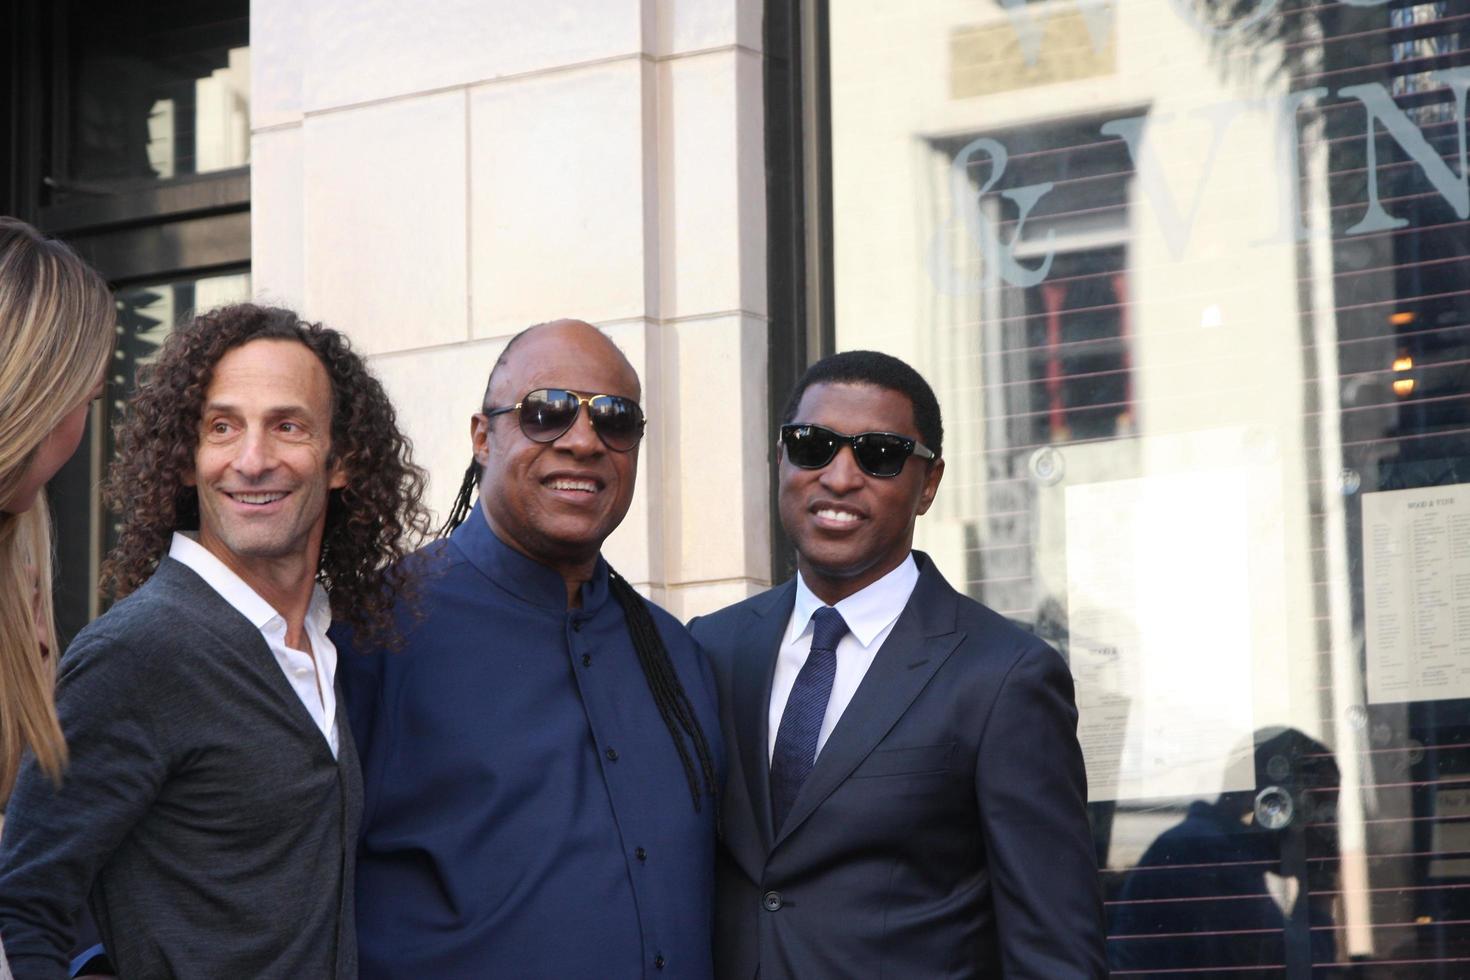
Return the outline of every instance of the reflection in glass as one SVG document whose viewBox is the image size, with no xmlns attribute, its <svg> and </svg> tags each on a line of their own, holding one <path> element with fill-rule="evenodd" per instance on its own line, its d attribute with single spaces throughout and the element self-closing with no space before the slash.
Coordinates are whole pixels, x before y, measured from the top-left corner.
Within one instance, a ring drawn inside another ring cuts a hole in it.
<svg viewBox="0 0 1470 980">
<path fill-rule="evenodd" d="M 1470 98 L 1470 8 L 1445 0 L 1131 0 L 943 3 L 830 6 L 833 262 L 837 347 L 885 349 L 915 364 L 935 386 L 946 415 L 945 483 L 915 538 L 951 580 L 1004 614 L 1030 622 L 1068 656 L 1076 681 L 1116 976 L 1470 977 L 1470 516 L 1470 240 L 1467 103 Z"/>
<path fill-rule="evenodd" d="M 156 3 L 120 4 L 78 0 L 70 20 L 71 78 L 69 117 L 71 121 L 64 178 L 57 184 L 60 195 L 101 193 L 173 178 L 242 166 L 249 162 L 250 69 L 248 39 L 248 4 L 215 0 L 167 7 L 168 17 L 149 16 Z"/>
<path fill-rule="evenodd" d="M 1297 970 L 1333 961 L 1338 856 L 1335 829 L 1335 800 L 1340 774 L 1328 748 L 1299 732 L 1291 729 L 1257 732 L 1255 746 L 1241 753 L 1244 765 L 1254 763 L 1248 789 L 1223 792 L 1216 799 L 1191 801 L 1183 819 L 1155 839 L 1126 876 L 1110 908 L 1110 962 L 1117 971 L 1211 970 L 1214 974 L 1288 969 L 1289 962 L 1299 964 Z"/>
</svg>

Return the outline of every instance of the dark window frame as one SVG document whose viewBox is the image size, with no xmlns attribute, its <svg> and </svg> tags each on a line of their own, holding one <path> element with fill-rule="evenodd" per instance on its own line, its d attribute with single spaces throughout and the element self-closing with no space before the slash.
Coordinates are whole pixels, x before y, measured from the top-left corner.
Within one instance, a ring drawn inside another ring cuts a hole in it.
<svg viewBox="0 0 1470 980">
<path fill-rule="evenodd" d="M 772 0 L 766 4 L 763 41 L 766 160 L 768 310 L 768 414 L 771 445 L 789 393 L 808 365 L 835 351 L 834 285 L 832 276 L 833 228 L 831 217 L 831 178 L 828 0 Z M 779 512 L 779 465 L 773 448 L 770 457 L 770 540 L 772 581 L 782 581 L 795 573 L 795 552 L 775 517 Z"/>
</svg>

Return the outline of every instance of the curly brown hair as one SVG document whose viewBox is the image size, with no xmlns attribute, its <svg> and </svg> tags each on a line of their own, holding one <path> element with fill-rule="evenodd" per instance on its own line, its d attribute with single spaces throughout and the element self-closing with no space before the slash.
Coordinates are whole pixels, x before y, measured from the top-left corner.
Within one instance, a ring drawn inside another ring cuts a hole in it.
<svg viewBox="0 0 1470 980">
<path fill-rule="evenodd" d="M 317 578 L 329 592 L 334 618 L 348 622 L 358 633 L 391 646 L 396 640 L 391 610 L 409 584 L 397 571 L 398 561 L 430 531 L 422 502 L 426 473 L 412 462 L 411 442 L 398 429 L 395 412 L 383 388 L 343 335 L 318 323 L 307 323 L 287 309 L 236 303 L 202 314 L 176 329 L 164 343 L 155 362 L 140 371 L 139 385 L 117 434 L 118 450 L 103 493 L 110 508 L 122 517 L 118 542 L 103 566 L 103 586 L 118 599 L 134 591 L 156 571 L 175 531 L 199 529 L 198 492 L 184 481 L 194 470 L 203 402 L 216 364 L 232 349 L 261 339 L 296 340 L 312 351 L 326 368 L 332 387 L 331 461 L 341 462 L 348 476 L 345 487 L 330 493 Z"/>
</svg>

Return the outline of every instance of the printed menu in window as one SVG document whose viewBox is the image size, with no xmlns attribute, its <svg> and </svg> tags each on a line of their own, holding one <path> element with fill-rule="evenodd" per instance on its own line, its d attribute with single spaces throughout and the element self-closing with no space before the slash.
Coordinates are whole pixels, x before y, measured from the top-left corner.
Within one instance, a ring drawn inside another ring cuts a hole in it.
<svg viewBox="0 0 1470 980">
<path fill-rule="evenodd" d="M 1367 493 L 1362 497 L 1365 630 L 1368 699 L 1372 704 L 1470 697 L 1470 484 Z"/>
</svg>

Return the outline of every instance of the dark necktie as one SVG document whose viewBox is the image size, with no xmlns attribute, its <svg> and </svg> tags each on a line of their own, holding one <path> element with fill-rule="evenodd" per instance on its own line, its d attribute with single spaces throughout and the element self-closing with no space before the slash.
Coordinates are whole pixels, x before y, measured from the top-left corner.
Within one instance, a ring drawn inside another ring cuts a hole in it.
<svg viewBox="0 0 1470 980">
<path fill-rule="evenodd" d="M 836 645 L 848 631 L 847 625 L 835 608 L 823 607 L 813 613 L 813 637 L 808 657 L 798 674 L 782 715 L 772 758 L 770 782 L 774 828 L 779 832 L 801 787 L 814 765 L 819 733 L 829 701 L 836 669 Z"/>
</svg>

